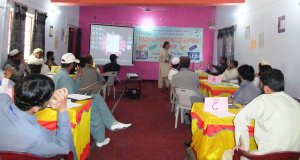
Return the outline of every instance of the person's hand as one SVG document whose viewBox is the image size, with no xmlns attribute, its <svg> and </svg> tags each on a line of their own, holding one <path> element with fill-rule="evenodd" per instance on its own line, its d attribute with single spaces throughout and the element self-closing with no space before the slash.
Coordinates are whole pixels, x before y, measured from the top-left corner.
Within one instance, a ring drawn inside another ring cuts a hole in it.
<svg viewBox="0 0 300 160">
<path fill-rule="evenodd" d="M 6 69 L 4 74 L 5 78 L 9 79 L 12 75 L 14 72 L 14 70 L 10 68 L 8 68 Z"/>
<path fill-rule="evenodd" d="M 77 70 L 74 78 L 76 79 L 77 78 L 82 77 L 82 68 L 78 68 L 78 70 Z"/>
<path fill-rule="evenodd" d="M 20 60 L 20 64 L 26 64 L 24 59 L 22 57 Z"/>
<path fill-rule="evenodd" d="M 67 111 L 67 104 L 68 90 L 66 88 L 62 88 L 62 89 L 55 90 L 53 94 L 51 99 L 49 101 L 49 107 L 51 107 L 53 109 L 57 110 L 59 112 L 63 112 Z"/>
<path fill-rule="evenodd" d="M 233 100 L 232 97 L 229 97 L 228 100 L 228 104 L 233 104 Z"/>
</svg>

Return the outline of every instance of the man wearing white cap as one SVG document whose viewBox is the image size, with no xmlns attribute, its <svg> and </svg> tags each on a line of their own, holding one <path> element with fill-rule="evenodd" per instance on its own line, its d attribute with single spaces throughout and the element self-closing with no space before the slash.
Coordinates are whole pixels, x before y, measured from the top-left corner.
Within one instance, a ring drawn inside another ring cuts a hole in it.
<svg viewBox="0 0 300 160">
<path fill-rule="evenodd" d="M 178 74 L 178 70 L 180 59 L 178 57 L 174 57 L 174 59 L 173 57 L 171 61 L 172 65 L 172 69 L 171 69 L 168 74 L 168 78 L 171 83 L 172 80 L 172 76 L 176 74 L 177 72 Z"/>
<path fill-rule="evenodd" d="M 132 125 L 130 124 L 126 124 L 118 122 L 109 110 L 107 105 L 103 99 L 99 94 L 94 94 L 92 95 L 93 101 L 91 111 L 91 133 L 98 147 L 101 147 L 108 144 L 110 142 L 110 138 L 105 138 L 105 127 L 113 131 L 114 131 L 127 128 Z M 72 94 L 76 93 L 76 92 L 80 85 L 80 81 L 79 77 L 82 75 L 76 75 L 73 81 L 69 75 L 70 71 L 75 67 L 74 63 L 79 63 L 79 60 L 75 58 L 75 56 L 71 53 L 67 53 L 62 56 L 61 61 L 62 68 L 58 73 L 54 75 L 53 80 L 55 84 L 55 88 L 58 89 L 63 88 L 67 88 L 69 93 Z"/>
<path fill-rule="evenodd" d="M 49 72 L 50 72 L 50 70 L 48 66 L 44 63 L 43 56 L 44 58 L 43 50 L 40 48 L 36 48 L 33 52 L 28 58 L 27 62 L 30 68 L 32 73 L 36 73 L 45 74 Z"/>
<path fill-rule="evenodd" d="M 24 76 L 24 74 L 30 74 L 30 70 L 28 66 L 24 61 L 24 60 L 21 56 L 21 54 L 18 49 L 14 49 L 9 53 L 7 62 L 4 65 L 3 69 L 6 70 L 8 68 L 10 68 L 13 72 L 13 74 L 10 79 L 14 81 L 15 82 Z"/>
</svg>

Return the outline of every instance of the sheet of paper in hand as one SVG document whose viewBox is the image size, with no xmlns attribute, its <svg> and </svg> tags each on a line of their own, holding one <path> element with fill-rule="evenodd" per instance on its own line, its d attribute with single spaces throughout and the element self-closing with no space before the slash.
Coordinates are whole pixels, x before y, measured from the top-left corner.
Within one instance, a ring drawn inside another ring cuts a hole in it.
<svg viewBox="0 0 300 160">
<path fill-rule="evenodd" d="M 69 99 L 80 100 L 90 99 L 92 97 L 90 96 L 79 94 L 69 94 L 68 97 Z"/>
</svg>

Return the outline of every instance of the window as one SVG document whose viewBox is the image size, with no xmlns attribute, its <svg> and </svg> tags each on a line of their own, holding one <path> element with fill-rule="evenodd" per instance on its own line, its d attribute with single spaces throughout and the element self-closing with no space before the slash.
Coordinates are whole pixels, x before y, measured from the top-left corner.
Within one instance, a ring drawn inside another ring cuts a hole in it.
<svg viewBox="0 0 300 160">
<path fill-rule="evenodd" d="M 25 60 L 29 57 L 31 49 L 32 37 L 33 29 L 34 19 L 34 15 L 29 13 L 26 13 L 25 26 L 25 32 L 24 49 L 24 58 Z M 10 13 L 10 19 L 9 30 L 8 47 L 8 54 L 10 51 L 10 44 L 12 28 L 13 12 L 13 8 Z"/>
<path fill-rule="evenodd" d="M 34 15 L 32 14 L 26 13 L 25 28 L 25 33 L 24 50 L 24 58 L 25 60 L 29 57 L 31 49 L 32 37 L 33 29 L 33 25 Z"/>
</svg>

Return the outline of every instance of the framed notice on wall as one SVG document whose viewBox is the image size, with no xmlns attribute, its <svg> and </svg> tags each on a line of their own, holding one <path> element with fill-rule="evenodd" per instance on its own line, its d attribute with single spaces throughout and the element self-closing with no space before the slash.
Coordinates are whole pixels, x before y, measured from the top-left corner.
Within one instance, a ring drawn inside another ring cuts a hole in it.
<svg viewBox="0 0 300 160">
<path fill-rule="evenodd" d="M 285 21 L 285 16 L 282 16 L 278 18 L 278 33 L 286 32 L 285 31 L 285 24 L 286 26 Z"/>
<path fill-rule="evenodd" d="M 247 26 L 245 29 L 245 39 L 250 39 L 250 26 Z"/>
</svg>

